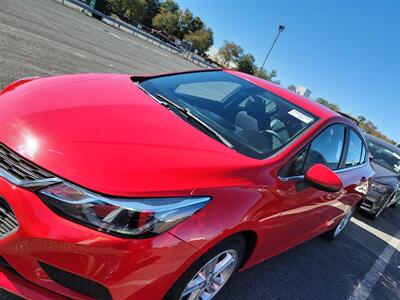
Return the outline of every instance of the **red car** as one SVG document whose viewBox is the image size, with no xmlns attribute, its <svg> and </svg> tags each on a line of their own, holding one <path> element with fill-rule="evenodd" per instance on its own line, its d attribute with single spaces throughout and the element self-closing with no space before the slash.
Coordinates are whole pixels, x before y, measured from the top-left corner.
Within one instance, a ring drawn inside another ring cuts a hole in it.
<svg viewBox="0 0 400 300">
<path fill-rule="evenodd" d="M 351 121 L 309 100 L 266 81 L 234 71 L 215 70 L 151 76 L 97 74 L 24 79 L 7 86 L 0 95 L 0 286 L 9 292 L 33 299 L 186 299 L 212 299 L 237 270 L 243 270 L 323 233 L 332 240 L 347 224 L 364 197 L 373 174 L 363 137 Z"/>
</svg>

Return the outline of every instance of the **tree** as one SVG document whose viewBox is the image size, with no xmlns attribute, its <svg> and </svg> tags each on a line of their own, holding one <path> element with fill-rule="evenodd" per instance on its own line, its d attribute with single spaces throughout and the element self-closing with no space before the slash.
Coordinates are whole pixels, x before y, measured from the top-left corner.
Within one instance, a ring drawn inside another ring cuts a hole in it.
<svg viewBox="0 0 400 300">
<path fill-rule="evenodd" d="M 365 117 L 361 115 L 357 117 L 357 118 L 359 122 L 358 126 L 365 132 L 393 144 L 395 144 L 397 143 L 393 140 L 389 138 L 378 130 L 378 127 L 370 121 L 365 118 Z"/>
<path fill-rule="evenodd" d="M 161 5 L 161 12 L 168 13 L 177 14 L 179 10 L 179 6 L 175 1 L 171 0 L 165 0 Z"/>
<path fill-rule="evenodd" d="M 125 0 L 126 2 L 125 7 L 125 11 L 124 13 L 127 20 L 132 23 L 135 22 L 142 23 L 147 9 L 147 5 L 145 0 Z"/>
<path fill-rule="evenodd" d="M 279 85 L 281 81 L 273 79 L 275 78 L 279 75 L 277 75 L 277 72 L 274 68 L 271 72 L 269 72 L 263 68 L 260 70 L 261 69 L 257 69 L 257 72 L 254 74 L 260 78 L 267 80 L 275 84 Z"/>
<path fill-rule="evenodd" d="M 340 106 L 338 104 L 332 103 L 325 99 L 320 97 L 318 97 L 315 101 L 331 109 L 332 110 L 337 111 L 341 111 Z"/>
<path fill-rule="evenodd" d="M 126 18 L 124 16 L 125 6 L 126 0 L 108 0 L 107 6 L 110 11 L 110 12 L 116 15 L 120 18 L 122 19 Z"/>
<path fill-rule="evenodd" d="M 213 31 L 209 28 L 205 28 L 207 29 L 202 29 L 196 32 L 191 32 L 188 34 L 184 36 L 184 39 L 192 43 L 193 43 L 193 47 L 198 50 L 201 54 L 203 54 L 212 46 L 214 41 L 213 38 Z"/>
<path fill-rule="evenodd" d="M 256 69 L 255 62 L 255 58 L 250 54 L 243 54 L 245 55 L 241 55 L 237 61 L 237 70 L 248 74 L 254 74 L 254 73 Z"/>
<path fill-rule="evenodd" d="M 201 19 L 201 18 L 197 16 L 193 18 L 189 25 L 189 31 L 192 32 L 196 32 L 201 30 L 204 29 L 205 25 Z"/>
<path fill-rule="evenodd" d="M 193 18 L 193 13 L 189 10 L 187 9 L 183 11 L 178 11 L 177 13 L 179 16 L 179 31 L 180 33 L 179 38 L 183 38 L 186 35 L 190 33 L 195 33 L 203 29 L 204 29 L 205 26 L 202 20 L 198 16 L 194 17 Z"/>
<path fill-rule="evenodd" d="M 296 86 L 292 84 L 291 84 L 287 86 L 288 89 L 294 92 L 296 92 Z"/>
<path fill-rule="evenodd" d="M 146 10 L 145 15 L 143 19 L 143 24 L 148 27 L 151 27 L 152 25 L 152 21 L 153 19 L 160 11 L 161 6 L 159 0 L 146 0 Z"/>
<path fill-rule="evenodd" d="M 230 67 L 228 66 L 232 63 L 237 63 L 239 58 L 243 55 L 243 48 L 232 41 L 224 41 L 224 45 L 220 48 L 218 52 L 218 56 L 222 59 L 222 64 L 226 67 Z"/>
<path fill-rule="evenodd" d="M 130 23 L 136 22 L 141 23 L 144 19 L 146 15 L 147 5 L 146 0 L 108 0 L 108 8 L 110 12 L 116 15 L 121 19 Z"/>
<path fill-rule="evenodd" d="M 180 38 L 181 38 L 190 32 L 190 25 L 193 20 L 193 15 L 191 11 L 187 9 L 186 8 L 183 12 L 179 11 L 179 24 Z"/>
<path fill-rule="evenodd" d="M 168 34 L 177 35 L 179 34 L 179 16 L 176 14 L 169 12 L 164 12 L 157 14 L 153 19 L 153 26 L 168 33 Z"/>
</svg>

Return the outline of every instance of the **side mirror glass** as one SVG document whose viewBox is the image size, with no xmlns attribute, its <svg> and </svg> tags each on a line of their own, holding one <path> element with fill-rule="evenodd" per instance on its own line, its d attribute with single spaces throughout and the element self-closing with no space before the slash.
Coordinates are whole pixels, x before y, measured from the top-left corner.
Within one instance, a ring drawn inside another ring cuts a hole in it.
<svg viewBox="0 0 400 300">
<path fill-rule="evenodd" d="M 338 192 L 343 188 L 343 184 L 341 178 L 329 168 L 322 164 L 316 164 L 310 168 L 305 175 L 304 179 L 306 183 L 318 189 L 329 192 Z"/>
</svg>

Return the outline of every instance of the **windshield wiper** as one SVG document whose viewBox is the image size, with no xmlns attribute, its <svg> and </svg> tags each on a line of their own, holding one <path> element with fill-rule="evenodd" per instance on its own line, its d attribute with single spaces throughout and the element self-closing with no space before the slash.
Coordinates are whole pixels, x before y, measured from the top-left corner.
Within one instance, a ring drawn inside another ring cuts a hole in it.
<svg viewBox="0 0 400 300">
<path fill-rule="evenodd" d="M 234 148 L 234 146 L 219 133 L 214 129 L 202 120 L 192 113 L 190 109 L 181 106 L 161 94 L 157 93 L 156 95 L 159 99 L 163 100 L 159 103 L 167 107 L 171 106 L 178 110 L 179 112 L 183 114 L 189 119 L 196 122 L 196 123 L 200 125 L 204 128 L 215 137 L 229 148 Z"/>
</svg>

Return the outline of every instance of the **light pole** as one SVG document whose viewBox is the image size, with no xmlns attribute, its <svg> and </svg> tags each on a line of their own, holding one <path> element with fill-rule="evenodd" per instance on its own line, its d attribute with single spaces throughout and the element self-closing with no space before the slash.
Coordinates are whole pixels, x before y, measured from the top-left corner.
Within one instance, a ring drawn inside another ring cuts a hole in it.
<svg viewBox="0 0 400 300">
<path fill-rule="evenodd" d="M 258 72 L 258 75 L 260 75 L 261 71 L 263 68 L 273 48 L 281 33 L 284 31 L 285 27 L 286 26 L 280 25 L 278 27 L 278 31 L 277 35 L 270 48 L 260 68 Z"/>
</svg>

